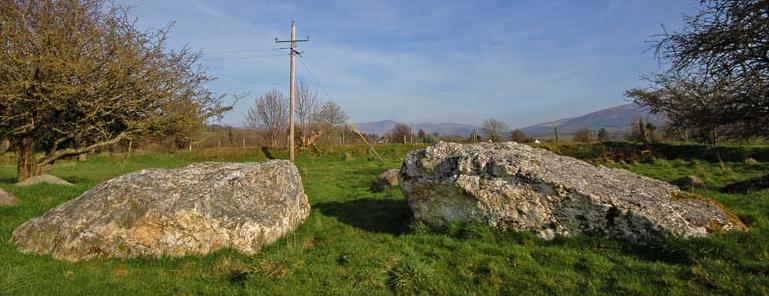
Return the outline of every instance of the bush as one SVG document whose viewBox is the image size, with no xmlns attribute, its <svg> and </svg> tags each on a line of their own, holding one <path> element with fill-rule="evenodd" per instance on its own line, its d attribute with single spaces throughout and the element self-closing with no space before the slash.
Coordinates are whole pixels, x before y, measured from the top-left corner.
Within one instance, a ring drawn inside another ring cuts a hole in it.
<svg viewBox="0 0 769 296">
<path fill-rule="evenodd" d="M 591 130 L 584 128 L 586 129 L 580 129 L 576 131 L 573 137 L 574 141 L 581 142 L 589 143 L 594 141 L 594 139 L 593 134 Z"/>
<path fill-rule="evenodd" d="M 522 130 L 516 129 L 511 134 L 511 140 L 515 142 L 522 143 L 528 142 L 531 140 Z"/>
</svg>

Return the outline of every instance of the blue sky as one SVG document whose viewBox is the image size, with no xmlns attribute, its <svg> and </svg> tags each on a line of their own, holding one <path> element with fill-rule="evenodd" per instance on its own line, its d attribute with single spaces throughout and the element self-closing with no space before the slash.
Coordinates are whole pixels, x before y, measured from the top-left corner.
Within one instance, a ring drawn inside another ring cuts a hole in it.
<svg viewBox="0 0 769 296">
<path fill-rule="evenodd" d="M 407 122 L 454 122 L 478 124 L 485 118 L 499 118 L 514 128 L 589 112 L 626 103 L 623 93 L 626 89 L 647 85 L 638 77 L 660 67 L 648 50 L 650 35 L 660 32 L 663 24 L 669 29 L 680 28 L 683 14 L 691 14 L 696 8 L 696 0 L 644 0 L 454 1 L 283 1 L 125 0 L 142 28 L 160 27 L 174 23 L 169 44 L 176 49 L 186 44 L 204 54 L 202 62 L 210 74 L 220 78 L 208 86 L 215 91 L 234 93 L 249 91 L 252 97 L 239 102 L 221 123 L 240 127 L 254 97 L 274 87 L 288 93 L 288 58 L 275 49 L 274 38 L 287 39 L 291 20 L 297 21 L 298 36 L 311 36 L 311 42 L 301 44 L 303 62 L 332 99 L 343 106 L 354 122 L 388 119 Z M 300 63 L 296 75 L 313 87 L 318 87 L 318 83 Z"/>
</svg>

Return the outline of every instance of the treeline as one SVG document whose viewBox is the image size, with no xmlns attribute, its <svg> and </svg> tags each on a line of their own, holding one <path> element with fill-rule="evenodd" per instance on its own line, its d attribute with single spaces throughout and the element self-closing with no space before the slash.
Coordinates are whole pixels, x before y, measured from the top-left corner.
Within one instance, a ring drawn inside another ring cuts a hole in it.
<svg viewBox="0 0 769 296">
<path fill-rule="evenodd" d="M 299 149 L 306 149 L 315 145 L 326 136 L 337 131 L 342 132 L 346 130 L 348 117 L 344 110 L 336 102 L 329 100 L 325 100 L 319 96 L 318 91 L 310 89 L 304 82 L 300 82 L 296 88 L 295 107 L 294 111 L 295 119 L 295 134 Z M 277 89 L 273 89 L 256 98 L 253 105 L 248 111 L 245 122 L 246 126 L 255 131 L 267 142 L 267 146 L 276 147 L 283 145 L 288 140 L 289 120 L 289 99 Z M 345 134 L 341 134 L 339 143 L 343 144 Z"/>
<path fill-rule="evenodd" d="M 379 143 L 422 143 L 429 144 L 439 141 L 462 142 L 470 143 L 485 142 L 513 141 L 521 143 L 552 141 L 600 142 L 617 141 L 622 140 L 631 142 L 648 143 L 671 140 L 677 140 L 677 135 L 668 133 L 664 129 L 661 133 L 655 124 L 641 119 L 635 121 L 624 130 L 620 131 L 612 130 L 611 132 L 605 128 L 595 129 L 584 128 L 564 134 L 558 134 L 558 129 L 554 128 L 553 134 L 546 137 L 533 137 L 519 129 L 511 130 L 503 121 L 496 119 L 488 119 L 483 121 L 481 127 L 472 131 L 469 136 L 453 135 L 441 135 L 437 133 L 429 133 L 421 129 L 415 131 L 407 124 L 399 123 L 378 140 Z"/>
<path fill-rule="evenodd" d="M 181 147 L 157 141 L 149 141 L 139 144 L 136 148 L 140 150 L 149 151 L 170 152 L 177 151 L 222 148 L 242 148 L 251 149 L 257 147 L 282 148 L 287 148 L 288 133 L 284 131 L 280 133 L 280 140 L 272 144 L 268 131 L 243 127 L 237 127 L 212 124 L 206 126 L 195 140 L 188 146 Z M 329 128 L 321 136 L 315 139 L 313 144 L 304 149 L 312 149 L 318 146 L 339 146 L 362 145 L 364 143 L 360 136 L 347 125 L 340 125 Z M 379 137 L 371 134 L 362 134 L 369 143 L 375 143 Z M 300 143 L 300 136 L 298 133 L 296 143 Z M 120 151 L 125 151 L 126 147 L 122 147 Z"/>
<path fill-rule="evenodd" d="M 272 89 L 255 98 L 248 111 L 242 127 L 225 126 L 214 124 L 207 125 L 198 132 L 195 137 L 185 142 L 186 146 L 176 146 L 159 143 L 145 143 L 145 149 L 163 150 L 194 149 L 237 147 L 243 148 L 260 147 L 282 148 L 287 146 L 289 134 L 289 98 L 277 89 Z M 322 98 L 317 90 L 311 88 L 301 80 L 297 86 L 296 91 L 294 115 L 295 119 L 295 141 L 299 150 L 314 148 L 318 145 L 336 145 L 340 146 L 360 144 L 364 143 L 364 139 L 370 143 L 377 141 L 378 137 L 374 135 L 359 134 L 354 126 L 348 122 L 348 116 L 341 106 L 334 101 Z"/>
</svg>

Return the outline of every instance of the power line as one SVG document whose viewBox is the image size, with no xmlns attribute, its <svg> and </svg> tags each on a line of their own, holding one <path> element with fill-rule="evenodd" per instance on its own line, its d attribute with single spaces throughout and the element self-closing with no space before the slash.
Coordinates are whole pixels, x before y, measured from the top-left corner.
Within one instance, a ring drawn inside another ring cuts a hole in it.
<svg viewBox="0 0 769 296">
<path fill-rule="evenodd" d="M 383 162 L 383 160 L 374 147 L 367 141 L 365 136 L 364 136 L 353 122 L 347 120 L 345 126 L 350 127 L 363 141 L 380 161 Z M 299 61 L 302 66 L 305 70 L 313 79 L 326 96 L 329 99 L 334 100 L 322 84 L 303 61 L 303 56 L 299 54 L 300 58 Z"/>
<path fill-rule="evenodd" d="M 333 99 L 328 92 L 317 78 L 310 70 L 309 68 L 303 61 L 304 57 L 300 56 L 299 62 L 305 70 L 311 77 L 316 83 L 318 86 L 324 93 L 329 99 Z"/>
<path fill-rule="evenodd" d="M 238 50 L 218 51 L 203 51 L 202 54 L 205 55 L 217 55 L 221 54 L 240 53 L 258 52 L 275 51 L 280 51 L 280 49 L 278 48 L 265 48 L 263 49 L 252 49 Z"/>
<path fill-rule="evenodd" d="M 202 60 L 207 61 L 214 61 L 235 60 L 240 60 L 258 58 L 275 57 L 282 56 L 286 56 L 286 54 L 273 54 L 271 55 L 266 55 L 244 56 L 222 57 L 216 57 L 212 58 L 202 57 Z"/>
</svg>

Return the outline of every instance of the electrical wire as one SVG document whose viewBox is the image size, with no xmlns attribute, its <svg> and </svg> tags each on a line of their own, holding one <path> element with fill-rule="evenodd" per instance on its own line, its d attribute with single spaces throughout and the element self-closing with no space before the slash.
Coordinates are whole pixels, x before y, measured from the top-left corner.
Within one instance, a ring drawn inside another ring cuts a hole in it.
<svg viewBox="0 0 769 296">
<path fill-rule="evenodd" d="M 333 101 L 333 99 L 328 92 L 317 78 L 310 70 L 309 68 L 303 61 L 304 58 L 301 55 L 299 60 L 300 63 L 305 70 L 311 77 L 322 91 L 323 91 L 327 98 L 332 99 Z"/>
<path fill-rule="evenodd" d="M 221 54 L 240 53 L 259 52 L 274 51 L 278 51 L 282 49 L 276 48 L 265 48 L 263 49 L 253 49 L 239 50 L 219 51 L 214 51 L 206 52 L 208 51 L 203 51 L 202 55 L 217 55 Z"/>
<path fill-rule="evenodd" d="M 218 57 L 210 58 L 202 57 L 201 60 L 206 61 L 216 61 L 237 60 L 244 60 L 257 58 L 276 57 L 281 56 L 285 56 L 288 54 L 274 54 L 272 55 L 268 55 L 246 56 L 224 57 Z"/>
</svg>

